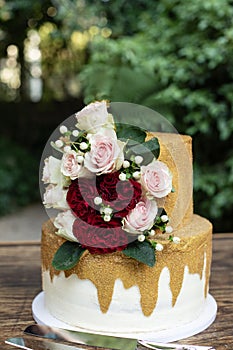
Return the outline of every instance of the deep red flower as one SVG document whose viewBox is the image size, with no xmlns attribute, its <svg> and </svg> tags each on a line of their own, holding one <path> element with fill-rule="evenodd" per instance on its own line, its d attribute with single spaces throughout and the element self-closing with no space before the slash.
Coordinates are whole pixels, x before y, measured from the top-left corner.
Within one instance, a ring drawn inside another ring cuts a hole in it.
<svg viewBox="0 0 233 350">
<path fill-rule="evenodd" d="M 96 211 L 94 202 L 94 198 L 99 195 L 96 188 L 95 178 L 88 179 L 86 178 L 79 178 L 81 179 L 76 179 L 72 181 L 70 185 L 68 190 L 66 199 L 75 216 L 76 216 L 87 222 L 89 216 L 95 215 Z"/>
<path fill-rule="evenodd" d="M 119 172 L 113 172 L 115 173 L 104 174 L 97 177 L 97 181 L 96 185 L 100 196 L 103 200 L 106 205 L 110 205 L 114 212 L 116 217 L 122 217 L 126 216 L 129 211 L 133 209 L 140 200 L 142 191 L 141 190 L 141 185 L 136 181 L 132 179 L 126 180 L 128 181 L 123 181 L 119 180 Z"/>
<path fill-rule="evenodd" d="M 113 209 L 114 217 L 118 217 L 122 218 L 128 214 L 128 212 L 134 208 L 141 198 L 141 184 L 132 179 L 125 181 L 119 180 L 119 172 L 115 172 L 113 173 L 105 174 L 91 178 L 81 178 L 73 180 L 69 187 L 67 195 L 67 202 L 75 215 L 87 222 L 89 216 L 96 215 L 99 207 L 94 204 L 94 198 L 100 195 L 105 205 L 109 205 Z"/>
<path fill-rule="evenodd" d="M 132 179 L 125 181 L 119 180 L 119 171 L 114 173 L 104 174 L 90 179 L 85 178 L 81 178 L 73 180 L 69 187 L 67 195 L 67 201 L 74 214 L 77 218 L 73 225 L 73 233 L 82 246 L 88 249 L 92 254 L 97 253 L 99 254 L 108 253 L 124 249 L 129 242 L 129 236 L 122 228 L 122 217 L 126 216 L 130 210 L 132 210 L 140 200 L 141 196 L 141 185 L 136 181 Z M 102 217 L 99 211 L 100 207 L 94 204 L 94 198 L 98 196 L 102 198 L 104 205 L 109 205 L 113 210 L 113 215 L 110 221 L 106 222 Z"/>
<path fill-rule="evenodd" d="M 98 254 L 111 253 L 117 251 L 123 250 L 127 246 L 128 242 L 128 237 L 126 232 L 122 230 L 120 220 L 118 219 L 113 219 L 109 222 L 105 222 L 99 214 L 93 217 L 89 217 L 89 223 L 83 222 L 79 219 L 75 219 L 73 226 L 73 232 L 75 236 L 83 248 L 87 248 L 91 254 Z"/>
</svg>

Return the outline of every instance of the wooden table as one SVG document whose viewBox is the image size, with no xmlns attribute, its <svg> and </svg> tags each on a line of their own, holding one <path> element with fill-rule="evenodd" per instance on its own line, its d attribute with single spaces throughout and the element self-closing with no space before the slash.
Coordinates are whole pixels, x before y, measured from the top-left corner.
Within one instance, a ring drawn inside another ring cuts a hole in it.
<svg viewBox="0 0 233 350">
<path fill-rule="evenodd" d="M 17 243 L 0 243 L 0 337 L 1 349 L 14 349 L 10 346 L 3 343 L 7 337 L 19 336 L 23 336 L 23 331 L 27 325 L 34 323 L 31 312 L 31 306 L 33 298 L 41 291 L 40 258 L 40 242 L 19 242 Z M 215 234 L 213 240 L 213 256 L 212 271 L 210 287 L 210 292 L 216 300 L 218 305 L 218 311 L 216 321 L 206 330 L 199 334 L 181 341 L 186 344 L 207 345 L 212 345 L 218 350 L 233 350 L 233 233 L 227 234 Z"/>
</svg>

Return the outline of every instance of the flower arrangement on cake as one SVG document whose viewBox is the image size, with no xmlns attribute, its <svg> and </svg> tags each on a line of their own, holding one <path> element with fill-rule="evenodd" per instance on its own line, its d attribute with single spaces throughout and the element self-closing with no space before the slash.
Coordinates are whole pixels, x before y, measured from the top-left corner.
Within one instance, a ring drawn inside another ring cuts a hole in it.
<svg viewBox="0 0 233 350">
<path fill-rule="evenodd" d="M 56 253 L 53 260 L 53 266 L 59 270 L 67 270 L 76 265 L 83 253 L 87 250 L 92 254 L 106 254 L 118 251 L 149 266 L 154 266 L 156 261 L 156 250 L 163 251 L 163 246 L 156 241 L 156 233 L 169 233 L 169 241 L 178 243 L 180 238 L 172 236 L 172 228 L 169 224 L 169 219 L 163 208 L 158 205 L 173 191 L 172 184 L 172 175 L 166 164 L 158 159 L 160 150 L 158 139 L 154 137 L 147 140 L 147 132 L 136 126 L 114 122 L 114 118 L 108 111 L 108 101 L 100 101 L 89 104 L 76 114 L 74 126 L 70 128 L 64 125 L 59 126 L 60 137 L 52 142 L 51 146 L 57 151 L 58 157 L 51 155 L 44 160 L 42 181 L 45 185 L 45 191 L 43 197 L 43 203 L 46 208 L 52 208 L 60 210 L 53 222 L 57 230 L 56 234 L 62 236 L 65 240 Z"/>
</svg>

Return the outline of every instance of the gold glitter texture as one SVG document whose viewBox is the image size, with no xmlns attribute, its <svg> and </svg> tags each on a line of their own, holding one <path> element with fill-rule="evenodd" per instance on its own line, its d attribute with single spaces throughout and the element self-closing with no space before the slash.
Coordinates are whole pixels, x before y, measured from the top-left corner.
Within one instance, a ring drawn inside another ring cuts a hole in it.
<svg viewBox="0 0 233 350">
<path fill-rule="evenodd" d="M 190 136 L 177 134 L 161 133 L 149 133 L 147 138 L 157 137 L 160 145 L 160 153 L 159 160 L 163 161 L 167 165 L 171 172 L 173 177 L 173 185 L 175 192 L 170 194 L 163 199 L 157 200 L 159 207 L 164 207 L 170 219 L 171 226 L 175 229 L 183 226 L 189 223 L 192 218 L 193 212 L 193 200 L 192 196 L 193 192 L 193 180 L 192 176 L 193 172 L 192 165 L 192 140 Z"/>
<path fill-rule="evenodd" d="M 64 272 L 66 277 L 75 274 L 81 279 L 88 279 L 96 286 L 100 308 L 103 313 L 107 312 L 112 299 L 115 281 L 120 279 L 126 289 L 135 286 L 139 287 L 141 298 L 141 305 L 144 315 L 149 316 L 153 311 L 157 303 L 159 278 L 163 269 L 167 267 L 170 273 L 170 287 L 172 294 L 172 305 L 174 306 L 179 295 L 183 282 L 185 265 L 187 266 L 190 274 L 197 274 L 202 278 L 204 263 L 206 259 L 205 291 L 205 296 L 207 296 L 210 271 L 211 258 L 212 226 L 209 221 L 198 216 L 194 215 L 189 225 L 182 229 L 176 230 L 176 235 L 181 238 L 181 242 L 177 244 L 169 242 L 166 235 L 160 235 L 155 239 L 164 246 L 163 252 L 156 252 L 157 261 L 153 268 L 127 257 L 121 252 L 100 255 L 96 254 L 92 255 L 88 252 L 84 253 L 79 262 L 75 267 Z M 42 232 L 42 265 L 43 271 L 49 271 L 52 281 L 54 276 L 59 274 L 60 272 L 54 269 L 51 264 L 53 257 L 57 249 L 66 240 L 55 235 L 55 229 L 50 220 L 44 224 Z"/>
</svg>

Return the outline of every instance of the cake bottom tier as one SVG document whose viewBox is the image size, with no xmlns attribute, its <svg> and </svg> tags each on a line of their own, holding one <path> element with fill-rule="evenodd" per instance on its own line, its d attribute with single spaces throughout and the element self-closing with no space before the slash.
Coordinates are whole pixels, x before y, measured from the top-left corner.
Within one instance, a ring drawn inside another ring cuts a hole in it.
<svg viewBox="0 0 233 350">
<path fill-rule="evenodd" d="M 212 226 L 209 221 L 194 214 L 191 223 L 173 233 L 181 239 L 180 244 L 170 243 L 165 235 L 156 236 L 156 241 L 162 243 L 164 247 L 163 251 L 156 253 L 156 263 L 154 267 L 149 267 L 131 258 L 127 257 L 120 252 L 101 255 L 92 255 L 88 252 L 84 253 L 79 262 L 75 267 L 64 272 L 56 271 L 51 264 L 55 252 L 65 240 L 55 235 L 55 229 L 50 220 L 44 224 L 42 232 L 42 278 L 46 307 L 53 316 L 68 324 L 94 331 L 101 331 L 121 333 L 128 332 L 159 331 L 184 325 L 198 318 L 205 306 L 209 283 L 212 246 Z"/>
</svg>

